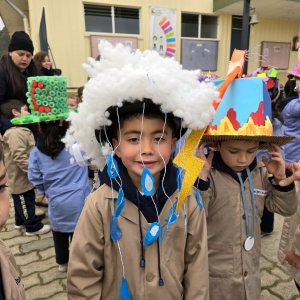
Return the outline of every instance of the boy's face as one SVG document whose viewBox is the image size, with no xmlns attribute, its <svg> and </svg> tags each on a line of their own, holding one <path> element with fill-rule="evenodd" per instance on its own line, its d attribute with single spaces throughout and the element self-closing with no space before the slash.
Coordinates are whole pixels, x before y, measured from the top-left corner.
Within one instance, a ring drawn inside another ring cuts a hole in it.
<svg viewBox="0 0 300 300">
<path fill-rule="evenodd" d="M 68 108 L 71 109 L 76 109 L 78 105 L 77 104 L 77 100 L 74 98 L 68 98 Z"/>
<path fill-rule="evenodd" d="M 140 180 L 144 165 L 151 173 L 154 177 L 156 183 L 158 183 L 161 170 L 162 170 L 169 161 L 174 146 L 176 142 L 176 138 L 173 137 L 172 129 L 159 118 L 150 118 L 144 117 L 143 121 L 142 116 L 137 116 L 124 121 L 121 127 L 121 131 L 118 139 L 113 139 L 113 144 L 116 154 L 122 161 L 127 170 L 129 175 L 136 187 L 140 188 L 141 185 Z"/>
<path fill-rule="evenodd" d="M 20 111 L 21 116 L 24 116 L 29 114 L 28 108 L 27 105 L 25 105 L 21 107 L 21 113 Z"/>
<path fill-rule="evenodd" d="M 26 104 L 22 106 L 20 111 L 19 111 L 15 109 L 12 110 L 13 115 L 16 117 L 24 116 L 29 114 L 28 108 Z"/>
<path fill-rule="evenodd" d="M 5 224 L 9 216 L 9 195 L 6 186 L 5 187 L 7 180 L 6 171 L 2 160 L 0 163 L 0 228 L 2 228 Z"/>
<path fill-rule="evenodd" d="M 226 165 L 236 172 L 241 172 L 250 165 L 256 156 L 259 145 L 259 142 L 251 141 L 243 141 L 238 140 L 234 141 L 225 141 L 220 143 L 220 153 L 223 160 Z"/>
</svg>

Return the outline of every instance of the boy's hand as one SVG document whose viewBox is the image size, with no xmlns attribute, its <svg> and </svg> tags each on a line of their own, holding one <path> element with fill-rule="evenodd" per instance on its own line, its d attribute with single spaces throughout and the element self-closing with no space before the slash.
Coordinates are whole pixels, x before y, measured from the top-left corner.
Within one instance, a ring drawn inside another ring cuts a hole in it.
<svg viewBox="0 0 300 300">
<path fill-rule="evenodd" d="M 282 180 L 286 178 L 285 169 L 285 163 L 281 154 L 281 150 L 280 147 L 274 144 L 270 144 L 270 148 L 269 153 L 271 155 L 271 159 L 270 161 L 265 157 L 261 158 L 268 171 L 268 173 L 272 174 L 277 184 Z"/>
<path fill-rule="evenodd" d="M 292 175 L 288 177 L 287 178 L 280 181 L 279 184 L 281 186 L 286 186 L 297 180 L 300 180 L 300 162 L 296 162 L 292 163 L 286 163 L 286 169 L 292 172 Z"/>
<path fill-rule="evenodd" d="M 289 249 L 289 251 L 287 253 L 285 258 L 289 265 L 290 265 L 296 268 L 300 269 L 300 257 L 296 255 L 293 249 Z"/>
<path fill-rule="evenodd" d="M 214 154 L 215 149 L 211 147 L 207 147 L 207 145 L 208 144 L 204 143 L 200 145 L 197 150 L 196 155 L 198 157 L 205 161 L 205 163 L 201 171 L 200 172 L 198 177 L 203 180 L 206 181 L 207 181 L 208 176 L 211 168 L 212 161 Z M 206 146 L 209 151 L 209 152 L 207 156 L 204 154 L 204 149 Z"/>
</svg>

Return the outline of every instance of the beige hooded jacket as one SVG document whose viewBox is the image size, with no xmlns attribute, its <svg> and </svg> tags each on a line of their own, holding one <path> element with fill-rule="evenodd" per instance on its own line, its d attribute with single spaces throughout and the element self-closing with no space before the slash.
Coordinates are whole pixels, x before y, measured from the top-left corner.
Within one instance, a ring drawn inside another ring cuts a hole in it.
<svg viewBox="0 0 300 300">
<path fill-rule="evenodd" d="M 5 299 L 10 300 L 26 300 L 24 286 L 21 280 L 19 273 L 18 273 L 14 257 L 11 251 L 1 239 L 0 242 L 0 265 L 5 296 Z"/>
<path fill-rule="evenodd" d="M 246 239 L 246 232 L 245 213 L 242 199 L 240 183 L 234 179 L 231 175 L 225 172 L 221 172 L 216 169 L 212 169 L 210 173 L 210 187 L 206 192 L 202 192 L 203 199 L 207 217 L 207 224 L 208 240 L 210 300 L 256 300 L 260 299 L 261 289 L 259 260 L 261 251 L 260 234 L 260 225 L 264 207 L 265 204 L 269 211 L 277 213 L 285 216 L 292 215 L 297 209 L 296 193 L 295 188 L 287 187 L 286 191 L 282 191 L 272 185 L 269 181 L 267 171 L 261 162 L 251 171 L 254 188 L 254 193 L 256 201 L 256 226 L 254 234 L 254 246 L 250 251 L 246 251 L 243 246 Z M 244 182 L 246 202 L 249 213 L 249 223 L 251 236 L 253 233 L 253 210 L 248 177 Z"/>
<path fill-rule="evenodd" d="M 29 155 L 31 151 L 35 145 L 34 137 L 32 133 L 28 128 L 22 127 L 10 127 L 5 133 L 3 137 L 3 147 L 5 160 L 5 164 L 7 169 L 8 179 L 8 183 L 10 190 L 12 194 L 20 194 L 33 189 L 33 186 L 28 179 L 28 163 Z"/>
<path fill-rule="evenodd" d="M 164 239 L 160 244 L 160 258 L 161 272 L 164 282 L 164 286 L 159 286 L 158 265 L 158 248 L 156 242 L 144 247 L 145 255 L 145 268 L 140 267 L 141 250 L 138 208 L 131 202 L 127 200 L 123 212 L 117 221 L 122 231 L 122 236 L 119 242 L 113 242 L 110 237 L 110 225 L 113 212 L 113 203 L 117 198 L 118 193 L 106 185 L 102 185 L 99 189 L 88 197 L 76 228 L 71 245 L 67 286 L 69 300 L 82 299 L 97 300 L 101 299 L 110 300 L 120 300 L 119 292 L 123 271 L 119 248 L 120 248 L 124 265 L 124 271 L 131 295 L 133 300 L 175 300 L 179 299 L 196 300 L 209 300 L 207 244 L 206 222 L 204 209 L 200 209 L 195 201 L 194 190 L 187 198 L 185 204 L 181 209 L 178 219 L 175 224 L 170 225 Z M 174 193 L 166 203 L 160 214 L 160 222 L 164 225 L 176 196 Z M 149 224 L 141 213 L 141 224 L 144 237 Z"/>
</svg>

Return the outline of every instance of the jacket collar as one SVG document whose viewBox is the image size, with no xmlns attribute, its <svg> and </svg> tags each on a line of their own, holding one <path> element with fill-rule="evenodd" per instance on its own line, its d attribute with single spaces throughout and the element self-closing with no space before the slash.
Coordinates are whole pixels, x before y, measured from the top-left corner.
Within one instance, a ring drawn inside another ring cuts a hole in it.
<svg viewBox="0 0 300 300">
<path fill-rule="evenodd" d="M 235 171 L 225 164 L 221 156 L 219 151 L 217 151 L 214 153 L 214 157 L 212 163 L 213 168 L 217 169 L 218 171 L 226 173 L 233 177 L 233 179 L 235 179 L 239 184 L 239 179 Z M 249 166 L 250 172 L 257 166 L 257 162 L 256 157 Z M 247 178 L 248 178 L 247 174 L 246 169 L 244 169 L 241 174 L 241 176 L 244 183 Z"/>
</svg>

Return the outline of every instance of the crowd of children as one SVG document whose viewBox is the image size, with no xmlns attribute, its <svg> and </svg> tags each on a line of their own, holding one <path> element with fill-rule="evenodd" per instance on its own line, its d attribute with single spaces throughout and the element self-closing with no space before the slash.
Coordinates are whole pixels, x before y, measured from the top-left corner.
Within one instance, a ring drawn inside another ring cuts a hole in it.
<svg viewBox="0 0 300 300">
<path fill-rule="evenodd" d="M 278 258 L 291 272 L 299 289 L 300 273 L 299 189 L 293 182 L 300 179 L 300 154 L 286 161 L 282 154 L 282 148 L 297 147 L 298 138 L 289 122 L 294 120 L 291 112 L 296 113 L 299 99 L 295 99 L 286 104 L 283 113 L 284 134 L 272 135 L 272 103 L 265 84 L 260 77 L 242 78 L 242 65 L 231 68 L 236 77 L 230 76 L 216 89 L 212 82 L 205 80 L 200 82 L 194 72 L 182 69 L 176 61 L 162 57 L 154 51 L 134 52 L 120 44 L 115 47 L 104 41 L 100 43 L 101 60 L 91 60 L 84 67 L 90 77 L 83 89 L 79 88 L 80 98 L 66 93 L 66 79 L 62 76 L 36 76 L 27 79 L 29 112 L 26 104 L 18 99 L 6 99 L 1 105 L 1 116 L 12 123 L 3 134 L 3 144 L 0 148 L 0 228 L 4 225 L 8 217 L 9 204 L 8 185 L 14 204 L 16 229 L 26 228 L 26 235 L 43 234 L 52 231 L 58 271 L 67 272 L 67 290 L 69 299 L 165 299 L 245 300 L 260 299 L 260 270 L 261 232 L 260 225 L 264 210 L 286 216 Z M 1 240 L 0 245 L 0 299 L 25 299 L 24 288 L 11 253 Z M 35 190 L 39 194 L 47 197 L 49 225 L 44 225 L 35 213 Z M 88 178 L 88 164 L 100 169 L 100 187 L 92 194 Z M 22 48 L 22 42 L 9 50 L 33 52 L 32 46 L 24 35 L 28 47 Z M 300 80 L 300 64 L 290 73 Z M 36 124 L 36 141 L 28 124 Z M 175 145 L 181 139 L 179 150 L 173 161 Z M 42 89 L 48 94 L 47 101 L 41 101 Z M 256 157 L 261 148 L 266 150 L 260 160 Z"/>
</svg>

